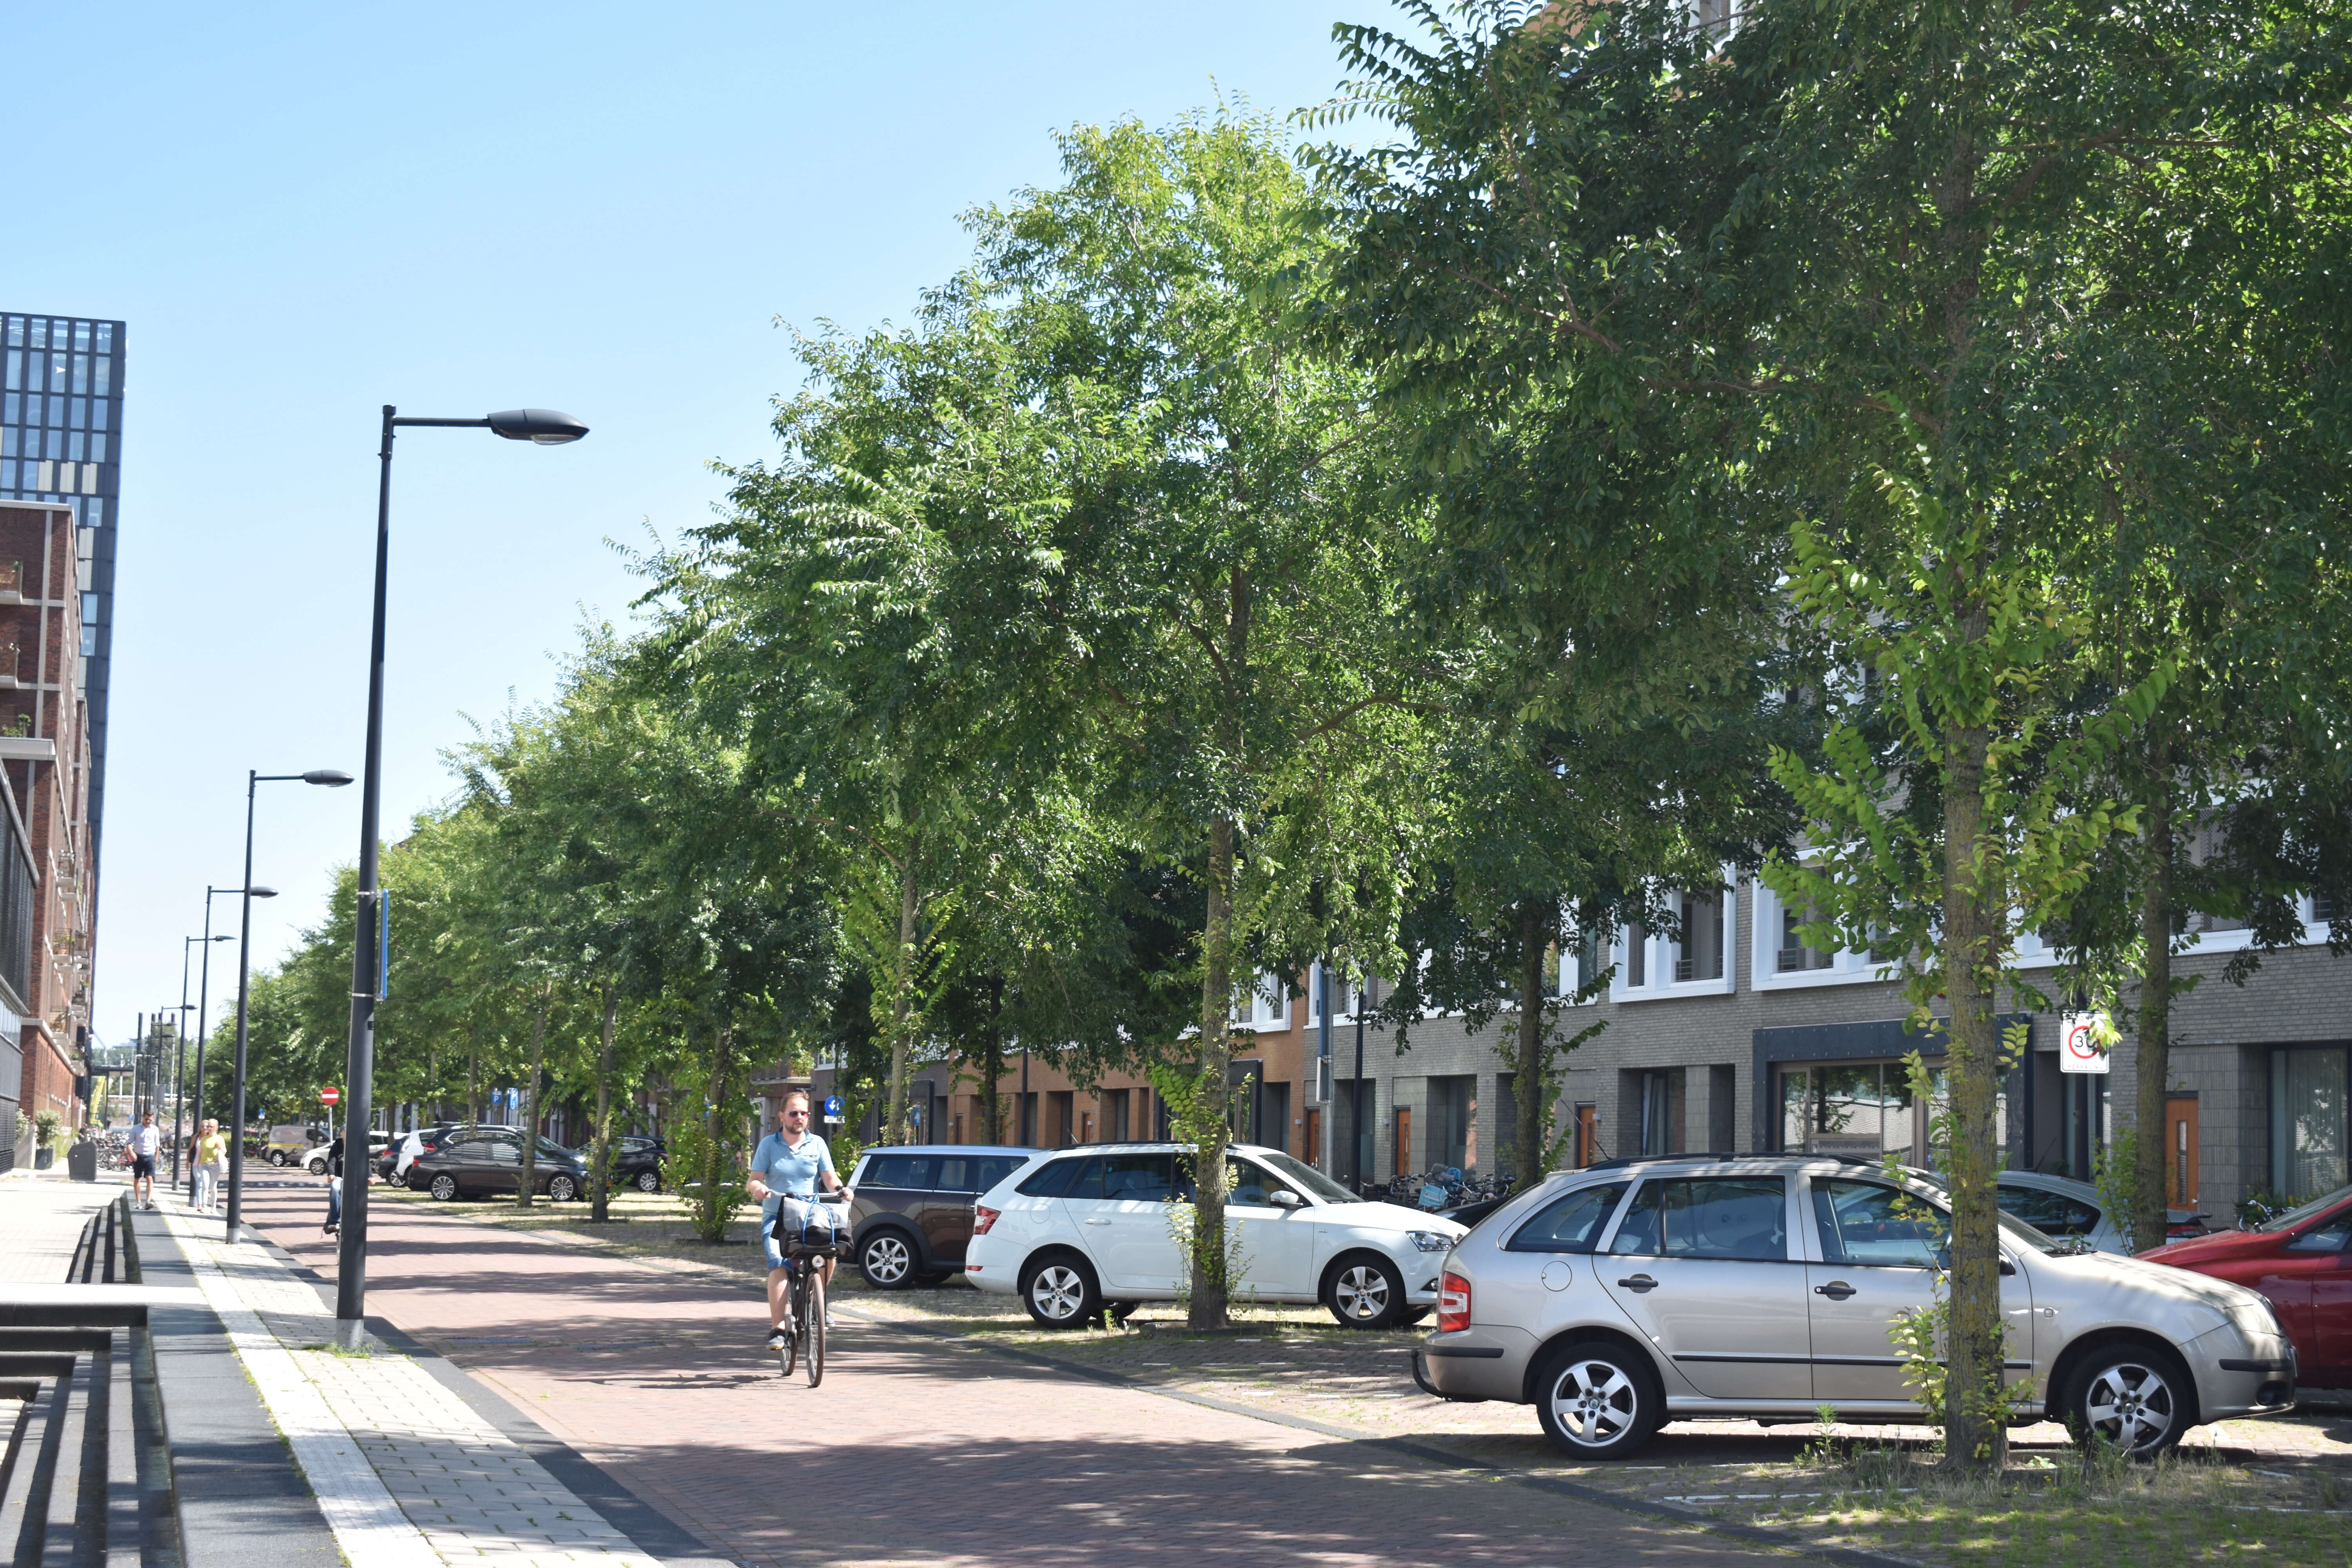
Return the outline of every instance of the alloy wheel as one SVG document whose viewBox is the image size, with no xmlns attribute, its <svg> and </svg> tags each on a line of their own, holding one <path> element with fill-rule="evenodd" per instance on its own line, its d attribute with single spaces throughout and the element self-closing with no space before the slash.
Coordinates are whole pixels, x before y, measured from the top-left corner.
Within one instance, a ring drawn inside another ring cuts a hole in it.
<svg viewBox="0 0 2352 1568">
<path fill-rule="evenodd" d="M 1554 1382 L 1549 1396 L 1551 1412 L 1560 1431 L 1576 1444 L 1601 1447 L 1622 1437 L 1639 1417 L 1639 1390 L 1622 1369 L 1603 1360 L 1579 1360 L 1569 1364 Z"/>
<path fill-rule="evenodd" d="M 1086 1282 L 1073 1267 L 1062 1263 L 1050 1263 L 1040 1268 L 1033 1279 L 1030 1289 L 1031 1300 L 1039 1316 L 1056 1323 L 1073 1321 L 1079 1315 L 1087 1290 Z"/>
<path fill-rule="evenodd" d="M 913 1266 L 912 1254 L 904 1238 L 894 1233 L 887 1231 L 867 1242 L 861 1258 L 861 1268 L 867 1280 L 880 1288 L 894 1288 L 905 1282 Z"/>
<path fill-rule="evenodd" d="M 1380 1317 L 1388 1310 L 1390 1302 L 1390 1284 L 1384 1273 L 1377 1267 L 1368 1264 L 1357 1264 L 1341 1270 L 1334 1283 L 1334 1300 L 1343 1315 L 1353 1321 L 1367 1321 Z"/>
<path fill-rule="evenodd" d="M 549 1195 L 553 1202 L 570 1202 L 577 1195 L 577 1186 L 569 1176 L 559 1175 L 550 1180 Z"/>
<path fill-rule="evenodd" d="M 652 1194 L 660 1192 L 660 1178 L 655 1171 L 649 1169 L 640 1173 L 635 1179 L 635 1184 L 638 1190 L 644 1193 Z"/>
<path fill-rule="evenodd" d="M 2175 1394 L 2162 1371 L 2143 1362 L 2120 1361 L 2105 1366 L 2091 1380 L 2084 1397 L 2084 1415 L 2091 1430 L 2126 1454 L 2136 1454 L 2162 1446 L 2177 1421 Z"/>
<path fill-rule="evenodd" d="M 454 1177 L 445 1173 L 435 1176 L 431 1182 L 429 1191 L 434 1200 L 446 1202 L 456 1199 L 457 1189 Z"/>
</svg>

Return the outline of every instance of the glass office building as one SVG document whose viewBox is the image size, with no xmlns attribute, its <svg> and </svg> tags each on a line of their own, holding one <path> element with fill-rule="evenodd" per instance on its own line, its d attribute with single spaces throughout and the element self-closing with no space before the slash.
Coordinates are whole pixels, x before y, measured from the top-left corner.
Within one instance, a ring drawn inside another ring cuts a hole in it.
<svg viewBox="0 0 2352 1568">
<path fill-rule="evenodd" d="M 89 809 L 93 869 L 101 848 L 108 730 L 108 689 L 120 472 L 125 329 L 124 322 L 8 312 L 0 318 L 0 499 L 66 501 L 76 507 L 84 679 L 91 752 Z"/>
</svg>

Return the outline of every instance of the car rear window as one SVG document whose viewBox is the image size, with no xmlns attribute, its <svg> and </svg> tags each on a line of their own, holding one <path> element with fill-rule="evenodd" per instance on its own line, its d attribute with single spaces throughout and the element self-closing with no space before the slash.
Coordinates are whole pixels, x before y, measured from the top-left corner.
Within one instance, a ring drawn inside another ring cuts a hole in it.
<svg viewBox="0 0 2352 1568">
<path fill-rule="evenodd" d="M 1058 1159 L 1046 1163 L 1019 1184 L 1016 1191 L 1023 1195 L 1036 1197 L 1059 1197 L 1064 1195 L 1073 1178 L 1084 1167 L 1098 1163 L 1092 1159 L 1081 1157 Z"/>
<path fill-rule="evenodd" d="M 1631 1184 L 1626 1182 L 1579 1188 L 1541 1207 L 1512 1235 L 1506 1247 L 1509 1250 L 1578 1253 L 1593 1253 L 1608 1221 Z"/>
<path fill-rule="evenodd" d="M 939 1159 L 939 1171 L 933 1184 L 935 1190 L 958 1193 L 977 1194 L 989 1191 L 1025 1163 L 1022 1157 L 994 1156 L 991 1157 L 943 1156 Z"/>
</svg>

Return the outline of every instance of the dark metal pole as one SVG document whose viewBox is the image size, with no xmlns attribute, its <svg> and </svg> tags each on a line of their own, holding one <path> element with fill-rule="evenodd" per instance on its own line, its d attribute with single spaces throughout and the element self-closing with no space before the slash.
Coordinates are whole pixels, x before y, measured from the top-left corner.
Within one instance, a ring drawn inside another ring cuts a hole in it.
<svg viewBox="0 0 2352 1568">
<path fill-rule="evenodd" d="M 1330 1056 L 1331 997 L 1331 971 L 1328 957 L 1318 967 L 1317 984 L 1318 1014 L 1318 1062 L 1313 1070 L 1316 1076 L 1315 1089 L 1319 1092 L 1325 1088 L 1321 1080 L 1327 1074 L 1326 1065 Z M 1325 1128 L 1322 1148 L 1307 1150 L 1307 1163 L 1320 1166 L 1328 1171 L 1333 1163 L 1329 1156 L 1329 1131 Z M 1326 1121 L 1331 1116 L 1328 1105 L 1321 1114 Z"/>
<path fill-rule="evenodd" d="M 377 963 L 382 902 L 379 886 L 378 847 L 389 536 L 389 500 L 396 408 L 383 405 L 380 479 L 366 733 L 364 750 L 356 926 L 345 1093 L 344 1149 L 345 1181 L 339 1242 L 336 1314 L 339 1321 L 354 1323 L 364 1320 L 368 1162 L 375 999 L 381 987 Z"/>
<path fill-rule="evenodd" d="M 213 898 L 216 890 L 208 886 L 206 891 L 202 961 L 199 971 L 198 1036 L 194 1068 L 195 1085 L 191 1114 L 192 1123 L 200 1130 L 203 1119 L 205 1052 L 207 1016 L 209 951 L 213 943 L 210 927 Z M 188 1174 L 189 1195 L 192 1203 L 194 1195 L 194 1168 L 192 1159 Z"/>
<path fill-rule="evenodd" d="M 1354 998 L 1355 1016 L 1355 1058 L 1351 1094 L 1350 1159 L 1353 1187 L 1360 1196 L 1362 1190 L 1362 1152 L 1364 1147 L 1363 1108 L 1365 1032 L 1365 983 L 1360 974 L 1357 981 L 1357 994 Z"/>
<path fill-rule="evenodd" d="M 250 910 L 252 902 L 255 800 L 258 779 L 257 770 L 249 770 L 247 826 L 240 898 L 239 965 L 236 1041 L 233 1068 L 232 1118 L 228 1148 L 230 1163 L 225 1233 L 229 1242 L 236 1241 L 241 1216 L 241 1197 L 247 1107 L 246 1101 L 248 1037 Z"/>
<path fill-rule="evenodd" d="M 189 977 L 190 948 L 197 939 L 184 937 L 184 964 L 182 1002 L 178 1010 L 174 1059 L 174 1103 L 173 1182 L 176 1189 L 182 1175 L 183 1125 L 185 1110 L 185 1013 L 191 1009 L 186 996 Z"/>
</svg>

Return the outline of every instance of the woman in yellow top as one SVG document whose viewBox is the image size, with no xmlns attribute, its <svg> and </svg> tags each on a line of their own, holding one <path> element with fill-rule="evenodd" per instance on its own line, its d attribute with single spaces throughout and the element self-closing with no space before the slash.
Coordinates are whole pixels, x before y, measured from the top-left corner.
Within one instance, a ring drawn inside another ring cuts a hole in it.
<svg viewBox="0 0 2352 1568">
<path fill-rule="evenodd" d="M 228 1159 L 227 1141 L 216 1120 L 207 1119 L 200 1124 L 194 1146 L 193 1202 L 197 1208 L 210 1210 L 215 1208 L 220 1184 L 226 1174 Z"/>
</svg>

